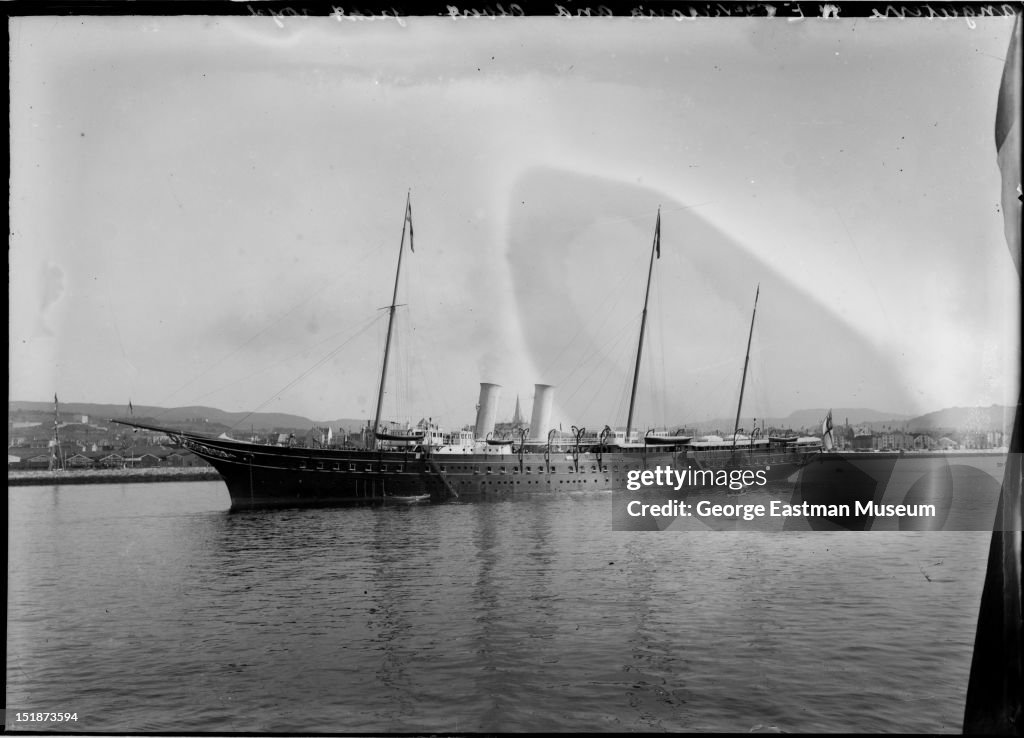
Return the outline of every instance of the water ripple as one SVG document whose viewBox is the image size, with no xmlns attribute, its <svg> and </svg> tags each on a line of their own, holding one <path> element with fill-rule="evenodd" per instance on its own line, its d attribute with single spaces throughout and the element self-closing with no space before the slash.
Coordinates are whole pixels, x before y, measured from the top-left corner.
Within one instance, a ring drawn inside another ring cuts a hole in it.
<svg viewBox="0 0 1024 738">
<path fill-rule="evenodd" d="M 261 732 L 720 731 L 730 730 L 955 732 L 959 731 L 988 538 L 972 533 L 612 533 L 608 495 L 529 495 L 518 499 L 403 508 L 226 513 L 227 497 L 217 482 L 10 489 L 7 702 L 11 709 L 78 711 L 80 722 L 54 727 L 59 731 L 128 732 L 174 731 Z"/>
</svg>

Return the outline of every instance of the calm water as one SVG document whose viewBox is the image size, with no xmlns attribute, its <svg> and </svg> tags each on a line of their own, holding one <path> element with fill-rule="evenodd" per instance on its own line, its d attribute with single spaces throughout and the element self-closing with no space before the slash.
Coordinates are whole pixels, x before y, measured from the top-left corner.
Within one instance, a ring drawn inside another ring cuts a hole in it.
<svg viewBox="0 0 1024 738">
<path fill-rule="evenodd" d="M 9 489 L 7 718 L 14 710 L 77 711 L 79 720 L 61 728 L 87 731 L 350 732 L 727 730 L 960 732 L 989 533 L 847 533 L 611 532 L 611 495 L 523 496 L 513 500 L 393 508 L 227 513 L 227 490 L 218 482 Z"/>
</svg>

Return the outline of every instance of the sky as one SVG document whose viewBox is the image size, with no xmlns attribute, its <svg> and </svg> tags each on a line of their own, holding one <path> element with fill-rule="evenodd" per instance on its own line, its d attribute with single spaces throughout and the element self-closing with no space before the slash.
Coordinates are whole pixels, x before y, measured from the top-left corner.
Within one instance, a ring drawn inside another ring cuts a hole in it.
<svg viewBox="0 0 1024 738">
<path fill-rule="evenodd" d="M 501 384 L 498 419 L 510 419 L 517 396 L 528 416 L 536 382 L 554 385 L 554 422 L 594 427 L 625 425 L 655 227 L 660 210 L 660 257 L 654 261 L 637 399 L 636 427 L 672 426 L 735 415 L 748 336 L 752 342 L 742 416 L 774 418 L 807 408 L 859 407 L 911 416 L 948 407 L 1016 403 L 1019 383 L 1019 289 L 1004 237 L 993 130 L 996 100 L 1012 19 L 705 19 L 413 18 L 355 22 L 329 18 L 72 16 L 11 19 L 11 135 L 9 399 L 171 406 L 208 405 L 231 411 L 290 412 L 318 420 L 373 417 L 407 196 L 411 203 L 415 251 L 405 239 L 384 417 L 404 423 L 429 417 L 449 428 L 473 422 L 480 381 Z"/>
</svg>

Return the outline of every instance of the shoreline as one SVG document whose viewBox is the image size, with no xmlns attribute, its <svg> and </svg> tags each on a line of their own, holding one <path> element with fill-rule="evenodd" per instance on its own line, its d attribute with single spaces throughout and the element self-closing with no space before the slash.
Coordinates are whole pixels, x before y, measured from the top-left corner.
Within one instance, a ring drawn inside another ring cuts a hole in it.
<svg viewBox="0 0 1024 738">
<path fill-rule="evenodd" d="M 132 469 L 81 469 L 52 472 L 48 470 L 8 470 L 8 486 L 31 486 L 85 484 L 158 482 L 185 481 L 215 481 L 221 479 L 219 473 L 211 467 L 180 467 L 166 468 L 153 467 Z"/>
</svg>

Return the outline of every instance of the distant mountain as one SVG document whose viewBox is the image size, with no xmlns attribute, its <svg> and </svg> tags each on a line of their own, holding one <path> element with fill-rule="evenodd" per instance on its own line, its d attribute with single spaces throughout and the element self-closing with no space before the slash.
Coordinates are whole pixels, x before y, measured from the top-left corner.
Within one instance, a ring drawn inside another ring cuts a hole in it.
<svg viewBox="0 0 1024 738">
<path fill-rule="evenodd" d="M 133 418 L 140 422 L 165 423 L 173 425 L 187 424 L 195 429 L 205 426 L 218 433 L 225 428 L 245 430 L 268 431 L 276 429 L 307 430 L 315 426 L 338 428 L 353 432 L 365 427 L 367 420 L 347 418 L 315 421 L 293 414 L 229 412 L 206 406 L 191 406 L 172 408 L 149 406 L 134 406 Z M 916 417 L 864 408 L 832 408 L 833 424 L 838 427 L 848 422 L 852 426 L 866 426 L 873 430 L 880 430 L 886 426 L 914 431 L 925 431 L 942 429 L 968 431 L 1002 430 L 1007 433 L 1012 424 L 1014 407 L 993 405 L 988 407 L 952 407 Z M 92 423 L 104 425 L 111 418 L 128 419 L 127 405 L 84 403 L 60 403 L 60 409 L 65 421 L 75 415 L 88 415 Z M 777 428 L 818 430 L 828 411 L 827 407 L 796 411 L 785 417 L 764 419 L 766 426 Z M 53 404 L 46 402 L 10 401 L 9 406 L 9 420 L 36 421 L 48 422 L 52 418 Z M 718 431 L 731 433 L 735 417 L 677 424 L 703 432 Z M 745 414 L 741 419 L 742 428 L 750 423 L 750 416 Z"/>
<path fill-rule="evenodd" d="M 900 423 L 911 417 L 907 415 L 864 408 L 831 408 L 833 424 L 837 426 L 841 424 L 859 425 L 881 423 Z M 809 427 L 819 428 L 828 413 L 828 408 L 797 411 L 778 421 L 778 425 L 792 428 Z"/>
<path fill-rule="evenodd" d="M 988 407 L 959 407 L 947 408 L 908 420 L 906 425 L 909 430 L 927 430 L 950 429 L 965 431 L 980 431 L 999 430 L 1008 433 L 1012 425 L 1015 407 L 992 405 Z"/>
<path fill-rule="evenodd" d="M 864 408 L 832 408 L 833 425 L 837 426 L 848 422 L 852 425 L 879 424 L 896 424 L 904 422 L 910 416 Z M 763 422 L 767 427 L 798 430 L 803 428 L 810 430 L 819 429 L 829 410 L 828 408 L 798 410 L 785 417 L 756 418 L 759 427 Z M 703 432 L 718 430 L 730 434 L 735 420 L 734 416 L 730 418 L 720 418 L 694 423 L 686 423 L 686 427 L 695 428 Z M 740 427 L 744 427 L 751 422 L 751 415 L 744 414 L 741 419 Z"/>
<path fill-rule="evenodd" d="M 882 412 L 868 409 L 832 408 L 833 424 L 839 426 L 848 422 L 851 426 L 868 428 L 873 431 L 891 428 L 925 432 L 935 430 L 980 431 L 997 430 L 1008 431 L 1012 424 L 1014 408 L 996 405 L 986 407 L 957 407 L 944 409 L 915 417 L 903 414 Z M 776 421 L 779 426 L 818 428 L 827 413 L 827 409 L 797 411 L 784 420 Z M 772 425 L 773 421 L 769 419 L 768 424 Z"/>
<path fill-rule="evenodd" d="M 172 424 L 205 422 L 212 426 L 238 427 L 246 431 L 251 427 L 258 431 L 267 431 L 275 429 L 290 429 L 307 430 L 315 426 L 336 428 L 342 427 L 349 431 L 357 430 L 365 425 L 365 420 L 351 419 L 339 419 L 328 421 L 313 421 L 302 416 L 280 413 L 261 413 L 229 412 L 206 406 L 191 406 L 172 408 L 139 405 L 133 407 L 132 418 L 140 422 L 165 423 Z M 130 419 L 127 404 L 62 403 L 60 407 L 61 416 L 76 415 L 87 415 L 92 423 L 105 424 L 110 419 Z M 53 404 L 45 402 L 10 401 L 9 406 L 9 420 L 16 413 L 53 415 Z"/>
</svg>

